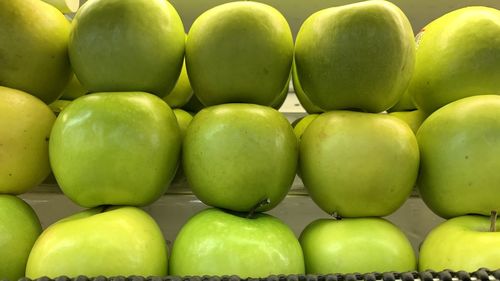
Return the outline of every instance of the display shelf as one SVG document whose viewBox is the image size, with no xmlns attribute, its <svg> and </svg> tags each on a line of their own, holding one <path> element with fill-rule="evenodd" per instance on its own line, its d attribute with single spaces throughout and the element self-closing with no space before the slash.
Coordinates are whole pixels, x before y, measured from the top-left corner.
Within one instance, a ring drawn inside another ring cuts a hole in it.
<svg viewBox="0 0 500 281">
<path fill-rule="evenodd" d="M 198 200 L 190 190 L 186 177 L 180 172 L 175 177 L 162 197 L 152 204 L 142 208 L 154 217 L 160 226 L 169 244 L 173 242 L 181 227 L 192 215 L 208 207 Z M 308 224 L 317 219 L 330 217 L 315 204 L 309 196 L 300 177 L 296 176 L 286 197 L 279 205 L 268 213 L 281 219 L 290 226 L 297 236 Z M 39 216 L 44 228 L 60 219 L 83 209 L 74 203 L 62 193 L 53 175 L 49 176 L 44 182 L 26 194 L 21 195 L 35 210 Z M 386 218 L 401 228 L 407 235 L 416 251 L 429 230 L 444 220 L 431 212 L 419 197 L 415 188 L 410 196 L 400 209 Z M 289 94 L 280 110 L 290 122 L 307 115 L 290 86 Z"/>
<path fill-rule="evenodd" d="M 85 276 L 79 276 L 75 278 L 69 278 L 64 276 L 53 279 L 47 278 L 30 279 L 26 278 L 21 279 L 18 281 L 496 281 L 500 280 L 500 270 L 491 270 L 483 268 L 473 272 L 457 271 L 446 270 L 437 272 L 433 271 L 391 272 L 377 273 L 379 272 L 360 274 L 339 274 L 317 275 L 274 275 L 264 278 L 241 278 L 237 276 L 207 276 L 185 277 L 172 276 L 156 277 L 150 277 L 132 276 L 128 277 L 120 276 L 107 278 L 101 276 L 94 278 L 89 278 Z"/>
</svg>

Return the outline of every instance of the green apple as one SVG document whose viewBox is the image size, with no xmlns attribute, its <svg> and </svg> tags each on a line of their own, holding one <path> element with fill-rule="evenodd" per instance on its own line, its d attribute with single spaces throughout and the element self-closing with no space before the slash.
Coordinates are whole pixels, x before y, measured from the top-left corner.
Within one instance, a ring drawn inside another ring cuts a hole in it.
<svg viewBox="0 0 500 281">
<path fill-rule="evenodd" d="M 296 237 L 289 227 L 278 219 L 270 215 L 259 213 L 248 218 L 241 214 L 233 214 L 217 209 L 206 209 L 191 217 L 181 229 L 174 242 L 169 262 L 169 274 L 179 276 L 201 276 L 208 275 L 212 276 L 237 275 L 241 278 L 254 277 L 265 277 L 276 274 L 304 274 L 304 261 L 301 247 Z"/>
<path fill-rule="evenodd" d="M 494 95 L 481 95 L 460 99 L 442 107 L 429 116 L 422 124 L 417 134 L 421 155 L 421 166 L 417 184 L 422 198 L 429 208 L 441 217 L 448 218 L 469 214 L 476 214 L 489 215 L 492 210 L 500 211 L 500 158 L 498 158 L 500 151 L 500 96 Z"/>
<path fill-rule="evenodd" d="M 99 207 L 85 210 L 63 219 L 51 225 L 39 236 L 34 245 L 29 256 L 26 268 L 26 277 L 33 279 L 44 277 L 54 278 L 65 275 L 72 278 L 82 275 L 90 277 L 105 276 L 105 277 L 138 275 L 143 276 L 166 276 L 168 267 L 166 242 L 159 227 L 152 217 L 142 210 L 134 207 L 128 206 L 124 207 Z"/>
<path fill-rule="evenodd" d="M 53 102 L 48 105 L 55 115 L 57 116 L 73 101 L 69 100 L 65 100 L 59 99 Z"/>
<path fill-rule="evenodd" d="M 419 164 L 419 151 L 415 135 L 407 124 L 398 118 L 385 114 L 368 113 L 338 110 L 323 113 L 312 121 L 302 135 L 300 143 L 300 173 L 304 184 L 314 202 L 327 213 L 345 217 L 382 216 L 389 215 L 400 207 L 410 195 L 417 177 Z"/>
<path fill-rule="evenodd" d="M 176 108 L 172 110 L 175 115 L 180 129 L 181 137 L 181 139 L 184 139 L 187 129 L 193 118 L 193 115 L 192 115 L 188 112 L 179 108 Z M 185 175 L 182 167 L 182 163 L 180 162 L 178 166 L 178 168 L 174 177 L 173 182 L 185 181 Z"/>
<path fill-rule="evenodd" d="M 59 115 L 54 125 L 49 142 L 50 161 L 54 175 L 62 191 L 73 201 L 82 207 L 92 207 L 100 205 L 130 205 L 141 206 L 150 204 L 161 196 L 166 190 L 175 173 L 180 155 L 181 135 L 174 113 L 162 99 L 149 93 L 139 92 L 111 92 L 88 94 L 73 101 Z"/>
<path fill-rule="evenodd" d="M 453 101 L 472 95 L 500 94 L 500 10 L 488 7 L 474 6 L 455 10 L 435 20 L 423 28 L 417 36 L 417 46 L 415 72 L 409 87 L 409 91 L 412 96 L 417 107 L 429 114 L 441 107 Z"/>
<path fill-rule="evenodd" d="M 188 75 L 195 93 L 201 102 L 206 106 L 232 102 L 243 103 L 251 103 L 269 106 L 279 96 L 287 82 L 290 73 L 293 56 L 293 40 L 290 28 L 286 20 L 280 12 L 274 8 L 265 4 L 251 1 L 237 1 L 217 6 L 201 14 L 193 23 L 189 31 L 186 44 L 186 60 Z"/>
<path fill-rule="evenodd" d="M 73 73 L 71 77 L 69 82 L 63 90 L 60 99 L 63 100 L 73 100 L 88 93 L 88 90 L 85 89 L 78 79 L 74 73 Z"/>
<path fill-rule="evenodd" d="M 265 199 L 269 199 L 270 203 L 259 207 L 256 211 L 265 211 L 271 209 L 284 199 L 294 180 L 297 165 L 298 149 L 297 139 L 289 122 L 281 113 L 270 107 L 252 104 L 238 104 L 234 103 L 207 107 L 196 114 L 188 128 L 183 143 L 183 165 L 185 174 L 194 194 L 206 205 L 238 211 L 249 211 Z"/>
<path fill-rule="evenodd" d="M 0 193 L 21 194 L 31 189 L 43 181 L 49 174 L 51 170 L 49 160 L 49 153 L 48 144 L 50 132 L 56 118 L 54 114 L 48 106 L 37 98 L 27 93 L 21 91 L 0 86 Z"/>
<path fill-rule="evenodd" d="M 313 222 L 306 227 L 301 234 L 299 240 L 303 250 L 306 269 L 306 274 L 323 274 L 340 273 L 344 274 L 355 273 L 388 272 L 394 271 L 401 272 L 414 271 L 417 266 L 416 256 L 409 240 L 401 230 L 391 223 L 381 218 L 352 218 L 343 220 L 327 219 L 320 219 Z"/>
<path fill-rule="evenodd" d="M 0 194 L 0 280 L 17 280 L 25 276 L 25 269 L 27 260 L 32 247 L 42 230 L 40 222 L 34 210 L 26 203 L 17 197 L 10 195 Z"/>
<path fill-rule="evenodd" d="M 279 110 L 283 105 L 288 96 L 290 84 L 291 76 L 291 71 L 287 82 L 281 92 L 269 106 L 277 110 Z"/>
<path fill-rule="evenodd" d="M 71 71 L 67 50 L 70 30 L 70 24 L 61 12 L 54 7 L 39 0 L 9 0 L 0 2 L 0 85 L 25 91 L 36 96 L 48 104 L 57 99 L 69 80 Z"/>
<path fill-rule="evenodd" d="M 69 40 L 69 53 L 73 69 L 83 86 L 91 92 L 143 91 L 155 94 L 162 97 L 173 89 L 181 71 L 184 53 L 185 35 L 182 21 L 173 6 L 167 1 L 133 0 L 95 0 L 86 2 L 78 11 L 74 18 Z"/>
<path fill-rule="evenodd" d="M 389 115 L 396 117 L 407 123 L 415 134 L 416 134 L 421 125 L 427 117 L 427 116 L 428 115 L 421 110 L 413 110 L 411 111 L 398 111 L 390 112 Z"/>
<path fill-rule="evenodd" d="M 325 111 L 318 106 L 312 103 L 308 97 L 304 92 L 300 84 L 300 82 L 297 75 L 297 71 L 295 61 L 293 61 L 292 68 L 292 81 L 295 93 L 300 103 L 307 113 L 311 114 L 324 112 Z"/>
<path fill-rule="evenodd" d="M 308 114 L 302 118 L 295 124 L 294 128 L 294 132 L 298 140 L 300 140 L 302 135 L 307 128 L 313 120 L 314 120 L 321 114 Z"/>
<path fill-rule="evenodd" d="M 381 112 L 388 109 L 396 103 L 407 88 L 414 68 L 415 58 L 415 45 L 412 28 L 410 23 L 402 11 L 396 6 L 388 1 L 373 0 L 336 7 L 328 8 L 317 12 L 310 16 L 302 25 L 296 37 L 295 52 L 295 60 L 297 71 L 297 75 L 304 92 L 313 104 L 321 106 L 323 110 L 348 109 L 357 109 L 370 112 Z"/>
<path fill-rule="evenodd" d="M 191 87 L 187 73 L 186 67 L 184 61 L 182 68 L 179 78 L 176 83 L 175 86 L 170 93 L 163 98 L 169 105 L 170 107 L 175 108 L 179 108 L 185 105 L 190 100 L 193 93 L 192 87 Z"/>
<path fill-rule="evenodd" d="M 389 112 L 393 112 L 412 111 L 417 109 L 417 108 L 414 103 L 412 97 L 407 89 L 396 104 L 387 110 Z"/>
<path fill-rule="evenodd" d="M 193 118 L 193 116 L 188 112 L 179 108 L 175 108 L 174 110 L 173 108 L 173 113 L 174 113 L 180 129 L 181 137 L 183 139 L 186 133 L 187 129 Z"/>
<path fill-rule="evenodd" d="M 432 270 L 439 271 L 448 269 L 456 271 L 463 270 L 470 272 L 474 272 L 481 268 L 485 268 L 496 269 L 500 268 L 500 219 L 496 219 L 496 228 L 491 231 L 490 226 L 490 220 L 487 216 L 469 215 L 452 218 L 444 222 L 433 229 L 425 238 L 420 248 L 419 265 L 419 271 Z"/>
</svg>

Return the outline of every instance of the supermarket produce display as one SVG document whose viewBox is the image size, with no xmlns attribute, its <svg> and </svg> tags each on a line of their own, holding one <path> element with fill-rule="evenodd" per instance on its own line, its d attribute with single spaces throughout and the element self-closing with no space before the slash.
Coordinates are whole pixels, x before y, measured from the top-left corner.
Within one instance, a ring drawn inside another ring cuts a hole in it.
<svg viewBox="0 0 500 281">
<path fill-rule="evenodd" d="M 45 277 L 36 279 L 21 278 L 20 281 L 92 281 L 185 281 L 277 281 L 368 281 L 374 281 L 378 280 L 389 281 L 447 281 L 451 280 L 466 281 L 474 280 L 475 281 L 483 281 L 500 280 L 500 270 L 493 271 L 483 268 L 473 272 L 457 271 L 444 270 L 439 272 L 433 271 L 411 272 L 398 273 L 398 272 L 375 273 L 359 274 L 340 274 L 318 275 L 276 275 L 264 278 L 241 278 L 237 276 L 206 276 L 184 277 L 175 276 L 155 277 L 132 276 L 128 277 L 121 276 L 106 278 L 108 277 L 101 276 L 94 278 L 90 278 L 86 276 L 80 276 L 73 278 L 65 276 L 53 279 Z"/>
<path fill-rule="evenodd" d="M 500 180 L 498 176 L 500 141 L 500 18 L 499 5 L 458 7 L 436 15 L 416 30 L 409 4 L 379 0 L 322 5 L 295 0 L 288 5 L 318 7 L 298 20 L 274 1 L 215 1 L 191 20 L 183 11 L 185 2 L 158 0 L 11 0 L 0 2 L 0 280 L 136 280 L 267 280 L 271 281 L 426 280 L 500 280 Z"/>
</svg>

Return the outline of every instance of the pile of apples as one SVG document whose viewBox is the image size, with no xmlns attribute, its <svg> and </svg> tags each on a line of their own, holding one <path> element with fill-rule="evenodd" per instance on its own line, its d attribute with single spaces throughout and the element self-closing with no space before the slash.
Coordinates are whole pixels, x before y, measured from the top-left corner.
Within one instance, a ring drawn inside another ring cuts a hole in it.
<svg viewBox="0 0 500 281">
<path fill-rule="evenodd" d="M 198 17 L 186 36 L 181 18 L 169 2 L 162 0 L 91 0 L 79 8 L 71 23 L 54 7 L 40 0 L 0 0 L 0 279 L 91 276 L 237 275 L 243 278 L 287 274 L 356 273 L 449 269 L 474 271 L 482 267 L 500 269 L 500 234 L 496 216 L 500 206 L 500 10 L 486 7 L 468 7 L 448 13 L 427 25 L 416 37 L 406 16 L 394 3 L 376 0 L 325 9 L 312 14 L 303 24 L 294 41 L 287 19 L 275 8 L 258 2 L 233 2 L 214 7 Z M 148 206 L 164 195 L 175 175 L 183 172 L 195 197 L 211 207 L 192 216 L 180 230 L 170 252 L 157 222 L 139 207 Z M 431 231 L 422 244 L 417 256 L 404 233 L 384 218 L 402 206 L 415 186 L 431 211 L 448 220 Z M 16 195 L 30 191 L 52 172 L 63 194 L 85 210 L 63 219 L 43 230 L 35 212 Z M 296 176 L 300 176 L 313 201 L 333 218 L 314 221 L 297 238 L 288 226 L 279 219 L 266 213 L 284 200 Z M 290 80 L 308 115 L 293 125 L 278 110 L 287 96 Z"/>
</svg>

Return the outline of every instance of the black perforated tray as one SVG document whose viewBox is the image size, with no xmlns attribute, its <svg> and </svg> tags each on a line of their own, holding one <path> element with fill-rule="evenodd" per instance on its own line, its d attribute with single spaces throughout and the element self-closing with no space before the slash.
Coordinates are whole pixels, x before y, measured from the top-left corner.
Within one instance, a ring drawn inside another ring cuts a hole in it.
<svg viewBox="0 0 500 281">
<path fill-rule="evenodd" d="M 82 276 L 74 278 L 69 278 L 64 276 L 53 279 L 44 277 L 36 279 L 22 278 L 17 281 L 419 281 L 500 281 L 500 269 L 496 270 L 481 269 L 475 272 L 455 271 L 448 270 L 437 272 L 431 271 L 398 273 L 398 272 L 377 273 L 357 274 L 340 274 L 318 275 L 274 275 L 264 278 L 240 278 L 237 276 L 206 276 L 184 277 L 171 276 L 157 277 L 151 277 L 131 276 L 127 277 L 121 276 L 107 278 L 102 276 L 93 278 Z"/>
</svg>

